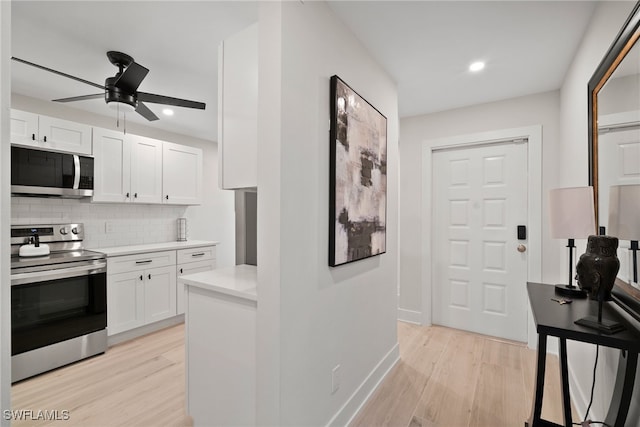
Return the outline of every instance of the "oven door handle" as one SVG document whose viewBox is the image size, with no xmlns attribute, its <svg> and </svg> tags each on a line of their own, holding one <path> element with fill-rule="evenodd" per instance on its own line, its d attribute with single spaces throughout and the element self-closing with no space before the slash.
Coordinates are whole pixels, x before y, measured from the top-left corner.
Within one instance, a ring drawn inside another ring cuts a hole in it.
<svg viewBox="0 0 640 427">
<path fill-rule="evenodd" d="M 106 272 L 106 262 L 99 262 L 94 264 L 46 271 L 41 271 L 25 273 L 11 274 L 11 286 L 27 284 L 53 280 L 97 274 Z"/>
</svg>

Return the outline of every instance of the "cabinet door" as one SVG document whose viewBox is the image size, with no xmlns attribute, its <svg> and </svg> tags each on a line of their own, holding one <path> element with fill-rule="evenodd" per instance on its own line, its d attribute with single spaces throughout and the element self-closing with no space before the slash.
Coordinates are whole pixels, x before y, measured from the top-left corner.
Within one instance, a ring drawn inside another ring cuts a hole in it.
<svg viewBox="0 0 640 427">
<path fill-rule="evenodd" d="M 26 112 L 12 109 L 10 112 L 10 140 L 11 144 L 15 144 L 31 146 L 35 147 L 39 146 L 38 125 L 38 115 L 36 114 Z"/>
<path fill-rule="evenodd" d="M 125 135 L 121 132 L 98 128 L 93 128 L 94 175 L 94 189 L 93 202 L 126 202 L 130 201 L 130 191 L 131 151 L 129 141 L 125 139 Z"/>
<path fill-rule="evenodd" d="M 201 203 L 202 176 L 202 150 L 198 148 L 164 142 L 162 159 L 163 163 L 162 171 L 163 173 L 163 202 L 170 204 L 184 204 L 193 205 Z"/>
<path fill-rule="evenodd" d="M 219 49 L 218 100 L 219 185 L 223 189 L 257 187 L 257 123 L 258 89 L 258 28 L 255 24 L 223 41 Z"/>
<path fill-rule="evenodd" d="M 131 272 L 109 275 L 107 279 L 107 288 L 108 304 L 107 302 L 108 335 L 112 335 L 141 326 L 145 323 L 144 308 L 145 310 L 144 297 L 144 279 L 143 272 Z"/>
<path fill-rule="evenodd" d="M 41 115 L 39 118 L 39 136 L 43 146 L 52 149 L 80 154 L 92 155 L 91 127 L 87 125 Z"/>
<path fill-rule="evenodd" d="M 184 275 L 207 271 L 215 269 L 216 263 L 215 259 L 209 259 L 209 260 L 187 263 L 178 265 L 177 270 L 178 278 Z M 177 314 L 181 314 L 184 313 L 185 285 L 182 282 L 178 281 L 177 286 L 176 302 Z"/>
<path fill-rule="evenodd" d="M 176 315 L 176 266 L 171 266 L 145 270 L 145 322 L 149 323 L 164 319 Z"/>
<path fill-rule="evenodd" d="M 131 146 L 131 190 L 133 194 L 133 202 L 140 203 L 162 203 L 162 141 L 135 135 L 129 135 Z"/>
</svg>

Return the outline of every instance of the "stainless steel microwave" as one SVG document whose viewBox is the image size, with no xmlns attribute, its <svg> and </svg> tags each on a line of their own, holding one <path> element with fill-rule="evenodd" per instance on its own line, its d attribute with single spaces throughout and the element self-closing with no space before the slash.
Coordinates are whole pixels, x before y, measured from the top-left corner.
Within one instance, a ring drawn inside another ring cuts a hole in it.
<svg viewBox="0 0 640 427">
<path fill-rule="evenodd" d="M 74 198 L 89 197 L 93 195 L 94 181 L 94 159 L 90 157 L 67 153 L 47 151 L 15 146 L 11 146 L 11 192 L 15 195 L 22 195 L 48 197 L 63 197 Z"/>
</svg>

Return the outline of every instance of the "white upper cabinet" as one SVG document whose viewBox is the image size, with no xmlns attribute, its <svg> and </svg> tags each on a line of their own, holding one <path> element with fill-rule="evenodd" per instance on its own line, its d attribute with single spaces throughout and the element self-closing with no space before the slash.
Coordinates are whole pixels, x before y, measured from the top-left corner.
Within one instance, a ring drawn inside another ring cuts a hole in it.
<svg viewBox="0 0 640 427">
<path fill-rule="evenodd" d="M 11 110 L 11 144 L 24 145 L 32 147 L 43 148 L 88 155 L 92 155 L 92 135 L 90 126 L 83 124 L 36 114 L 17 110 Z"/>
<path fill-rule="evenodd" d="M 224 189 L 231 189 L 257 187 L 257 121 L 258 99 L 258 24 L 254 24 L 241 32 L 236 34 L 222 42 L 219 48 L 218 93 L 218 114 L 219 186 Z"/>
<path fill-rule="evenodd" d="M 93 201 L 98 202 L 127 202 L 131 200 L 131 183 L 130 179 L 131 167 L 131 147 L 122 132 L 98 128 L 93 128 L 94 172 L 94 192 Z"/>
<path fill-rule="evenodd" d="M 37 114 L 30 113 L 12 109 L 10 112 L 10 140 L 12 144 L 35 146 L 39 143 L 38 116 Z"/>
<path fill-rule="evenodd" d="M 167 142 L 163 142 L 162 165 L 162 174 L 163 202 L 170 204 L 182 204 L 193 205 L 201 203 L 202 189 L 202 169 L 203 155 L 201 149 Z"/>
<path fill-rule="evenodd" d="M 127 135 L 131 143 L 131 183 L 132 201 L 136 203 L 162 203 L 162 153 L 163 155 L 162 141 L 136 135 Z"/>
<path fill-rule="evenodd" d="M 94 202 L 137 203 L 153 204 L 194 205 L 201 203 L 203 183 L 202 184 L 203 153 L 201 149 L 130 134 L 104 129 L 94 128 L 93 133 L 94 137 Z"/>
</svg>

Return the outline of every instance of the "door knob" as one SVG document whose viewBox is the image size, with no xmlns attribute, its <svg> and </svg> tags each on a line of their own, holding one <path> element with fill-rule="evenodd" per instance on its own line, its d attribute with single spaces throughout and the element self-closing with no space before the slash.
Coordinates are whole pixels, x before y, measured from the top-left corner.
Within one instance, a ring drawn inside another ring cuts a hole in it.
<svg viewBox="0 0 640 427">
<path fill-rule="evenodd" d="M 526 246 L 522 244 L 520 244 L 519 246 L 518 244 L 517 250 L 522 253 L 526 251 Z"/>
</svg>

